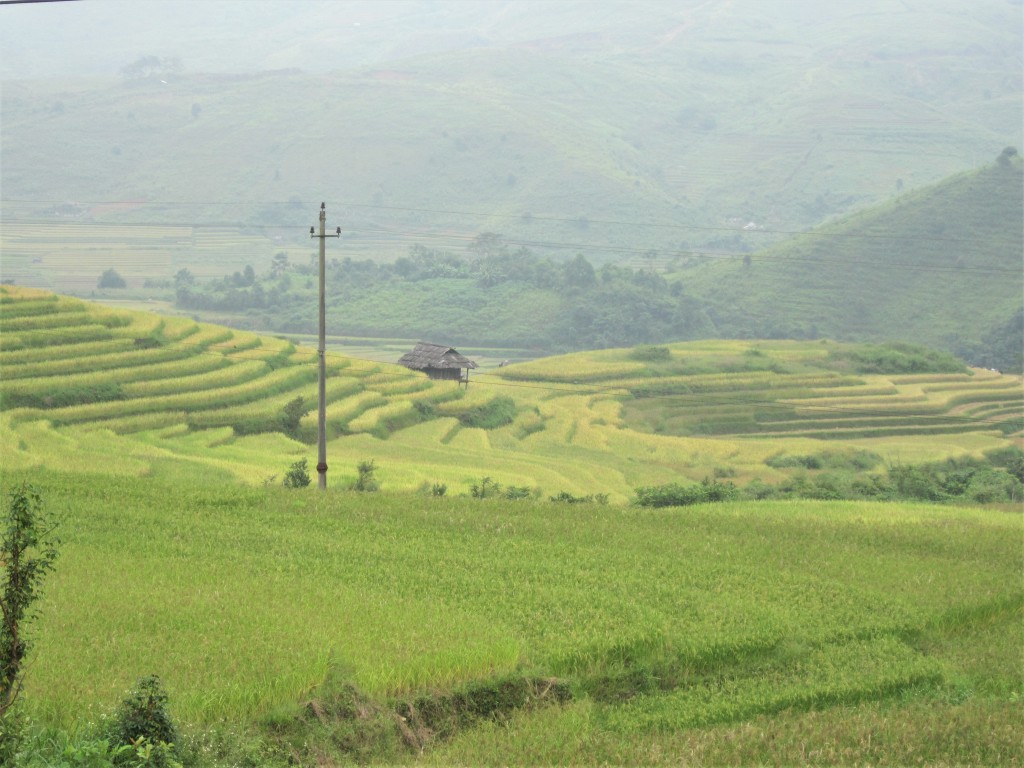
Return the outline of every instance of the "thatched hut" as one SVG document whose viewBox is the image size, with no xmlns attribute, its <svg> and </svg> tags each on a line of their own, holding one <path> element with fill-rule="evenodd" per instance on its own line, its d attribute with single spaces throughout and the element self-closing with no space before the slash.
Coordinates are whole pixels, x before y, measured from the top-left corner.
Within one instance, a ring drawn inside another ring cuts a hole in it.
<svg viewBox="0 0 1024 768">
<path fill-rule="evenodd" d="M 475 362 L 458 353 L 454 348 L 422 341 L 417 344 L 413 350 L 405 354 L 397 362 L 411 369 L 425 372 L 429 378 L 461 381 L 468 382 L 468 371 L 478 367 Z"/>
</svg>

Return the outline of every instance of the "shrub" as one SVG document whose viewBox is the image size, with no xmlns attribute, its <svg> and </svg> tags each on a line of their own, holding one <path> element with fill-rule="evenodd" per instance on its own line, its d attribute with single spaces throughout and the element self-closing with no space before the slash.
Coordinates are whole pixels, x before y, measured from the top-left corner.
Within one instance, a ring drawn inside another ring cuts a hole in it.
<svg viewBox="0 0 1024 768">
<path fill-rule="evenodd" d="M 364 492 L 373 492 L 379 490 L 379 484 L 375 477 L 375 472 L 376 468 L 374 460 L 371 459 L 362 461 L 357 464 L 358 477 L 352 487 L 353 490 Z"/>
<path fill-rule="evenodd" d="M 572 504 L 587 503 L 595 503 L 604 505 L 608 503 L 609 498 L 607 494 L 592 494 L 584 496 L 578 496 L 566 491 L 560 491 L 557 495 L 549 497 L 551 502 Z"/>
<path fill-rule="evenodd" d="M 486 429 L 494 429 L 512 423 L 516 414 L 515 402 L 508 396 L 499 396 L 481 405 L 468 409 L 459 415 L 459 419 L 463 426 Z"/>
<path fill-rule="evenodd" d="M 688 485 L 673 483 L 657 486 L 644 486 L 636 489 L 636 504 L 640 506 L 658 507 L 673 506 L 684 506 L 711 502 L 724 501 L 736 498 L 738 491 L 732 482 L 720 482 L 716 479 L 705 478 L 701 483 Z"/>
<path fill-rule="evenodd" d="M 507 487 L 502 495 L 506 500 L 517 500 L 529 498 L 532 494 L 531 488 L 525 486 L 517 486 L 511 485 Z"/>
<path fill-rule="evenodd" d="M 482 499 L 499 495 L 502 488 L 501 484 L 495 482 L 488 476 L 482 478 L 479 484 L 474 483 L 471 487 L 471 496 L 474 498 Z"/>
<path fill-rule="evenodd" d="M 297 436 L 302 418 L 311 410 L 305 404 L 304 400 L 300 395 L 286 404 L 283 408 L 281 419 L 282 431 L 286 434 L 293 437 Z"/>
<path fill-rule="evenodd" d="M 122 276 L 113 268 L 109 268 L 103 272 L 97 283 L 98 288 L 105 288 L 122 289 L 126 287 L 126 282 Z"/>
<path fill-rule="evenodd" d="M 883 461 L 880 455 L 864 450 L 856 450 L 851 452 L 837 451 L 825 451 L 814 454 L 804 455 L 775 455 L 765 460 L 765 464 L 774 468 L 783 468 L 800 467 L 811 470 L 827 469 L 840 470 L 856 470 L 861 471 L 871 469 Z"/>
<path fill-rule="evenodd" d="M 311 479 L 308 470 L 308 460 L 304 458 L 299 461 L 293 463 L 285 475 L 283 482 L 284 486 L 290 488 L 298 488 L 310 485 Z"/>
<path fill-rule="evenodd" d="M 966 365 L 951 354 L 912 344 L 891 342 L 877 345 L 863 345 L 857 347 L 831 351 L 829 358 L 830 364 L 841 363 L 849 364 L 856 372 L 869 374 L 954 373 L 967 373 Z"/>
<path fill-rule="evenodd" d="M 178 738 L 177 730 L 168 711 L 168 697 L 157 676 L 151 675 L 141 679 L 121 703 L 115 714 L 112 725 L 112 738 L 116 743 L 135 746 L 143 750 L 150 759 L 144 764 L 167 766 L 174 764 L 169 755 Z"/>
<path fill-rule="evenodd" d="M 630 351 L 629 356 L 631 359 L 644 362 L 663 362 L 671 359 L 671 352 L 668 347 L 645 344 L 642 344 L 635 347 Z"/>
</svg>

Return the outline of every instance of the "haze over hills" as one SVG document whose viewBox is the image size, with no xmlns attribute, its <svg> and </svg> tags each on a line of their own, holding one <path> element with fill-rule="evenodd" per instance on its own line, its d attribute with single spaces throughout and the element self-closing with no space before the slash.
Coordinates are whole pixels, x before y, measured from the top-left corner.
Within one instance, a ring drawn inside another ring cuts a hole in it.
<svg viewBox="0 0 1024 768">
<path fill-rule="evenodd" d="M 1006 145 L 1021 144 L 1020 5 L 1000 0 L 981 2 L 741 3 L 714 1 L 702 3 L 316 3 L 198 4 L 183 15 L 178 4 L 91 3 L 5 11 L 2 169 L 5 220 L 53 217 L 54 207 L 70 201 L 72 218 L 103 221 L 276 226 L 275 235 L 300 241 L 321 199 L 345 229 L 350 255 L 396 258 L 416 236 L 443 247 L 462 247 L 477 232 L 492 231 L 529 241 L 566 244 L 563 254 L 599 247 L 610 261 L 626 250 L 755 249 L 780 238 L 773 231 L 802 229 L 988 161 Z M 61 44 L 61 56 L 47 57 L 43 33 Z M 131 207 L 96 206 L 110 200 L 132 201 Z"/>
<path fill-rule="evenodd" d="M 1024 215 L 1024 177 L 1019 159 L 1003 154 L 997 162 L 814 229 L 774 247 L 753 254 L 682 252 L 659 258 L 635 255 L 628 266 L 608 264 L 596 266 L 583 253 L 568 261 L 555 260 L 544 248 L 527 248 L 493 234 L 478 237 L 466 254 L 415 244 L 407 255 L 388 263 L 332 257 L 327 268 L 327 305 L 333 334 L 383 339 L 445 338 L 450 344 L 533 350 L 530 356 L 550 351 L 592 349 L 702 338 L 822 338 L 870 341 L 896 340 L 930 345 L 958 354 L 973 364 L 1020 372 L 1024 337 L 1020 328 Z M 178 309 L 242 327 L 293 333 L 316 333 L 317 295 L 313 266 L 281 255 L 270 269 L 224 272 L 211 279 L 196 279 L 188 271 L 163 281 L 164 289 L 152 291 L 175 301 Z"/>
<path fill-rule="evenodd" d="M 976 172 L 957 175 L 935 185 L 824 226 L 746 259 L 690 260 L 694 266 L 670 275 L 707 302 L 718 333 L 724 337 L 799 337 L 867 340 L 900 339 L 942 348 L 978 361 L 980 347 L 998 345 L 997 335 L 1017 351 L 999 364 L 1020 371 L 1020 352 L 1024 345 L 1020 325 L 1024 276 L 1022 270 L 1024 219 L 1024 180 L 1020 162 L 1003 159 Z"/>
</svg>

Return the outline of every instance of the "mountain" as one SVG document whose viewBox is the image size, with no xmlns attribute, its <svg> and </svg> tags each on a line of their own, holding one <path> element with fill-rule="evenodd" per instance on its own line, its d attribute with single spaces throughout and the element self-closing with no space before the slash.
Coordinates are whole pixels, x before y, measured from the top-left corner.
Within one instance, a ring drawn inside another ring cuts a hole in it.
<svg viewBox="0 0 1024 768">
<path fill-rule="evenodd" d="M 963 354 L 974 362 L 989 364 L 985 349 L 1005 345 L 1001 367 L 1020 369 L 1020 315 L 1024 285 L 1022 266 L 1024 219 L 1024 180 L 1021 163 L 1009 149 L 993 164 L 974 172 L 957 175 L 938 184 L 814 230 L 749 257 L 691 261 L 692 267 L 670 276 L 707 303 L 718 333 L 726 337 L 817 338 L 912 341 Z"/>
<path fill-rule="evenodd" d="M 852 4 L 836 2 L 539 3 L 512 1 L 492 3 L 312 3 L 210 4 L 213 10 L 182 12 L 179 4 L 148 3 L 141 22 L 139 5 L 96 2 L 69 9 L 52 28 L 45 9 L 5 11 L 2 164 L 4 221 L 48 222 L 56 239 L 67 222 L 232 225 L 269 235 L 264 257 L 269 263 L 275 240 L 308 245 L 306 233 L 320 201 L 327 201 L 352 256 L 392 259 L 403 254 L 411 238 L 457 250 L 478 232 L 496 232 L 570 256 L 583 249 L 612 261 L 650 250 L 665 254 L 702 248 L 755 250 L 798 231 L 976 166 L 1008 145 L 1021 145 L 1020 6 L 1000 0 Z M 44 33 L 62 42 L 61 54 L 46 63 Z M 92 59 L 80 53 L 87 38 Z"/>
</svg>

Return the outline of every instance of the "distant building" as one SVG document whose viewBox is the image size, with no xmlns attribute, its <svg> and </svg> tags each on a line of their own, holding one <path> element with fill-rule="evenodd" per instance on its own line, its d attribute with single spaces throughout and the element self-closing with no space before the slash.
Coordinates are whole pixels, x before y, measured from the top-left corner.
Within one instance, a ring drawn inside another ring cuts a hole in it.
<svg viewBox="0 0 1024 768">
<path fill-rule="evenodd" d="M 477 364 L 473 361 L 460 354 L 452 347 L 420 341 L 414 349 L 401 357 L 397 362 L 408 368 L 425 372 L 432 379 L 454 380 L 468 383 L 469 370 L 477 368 Z"/>
</svg>

